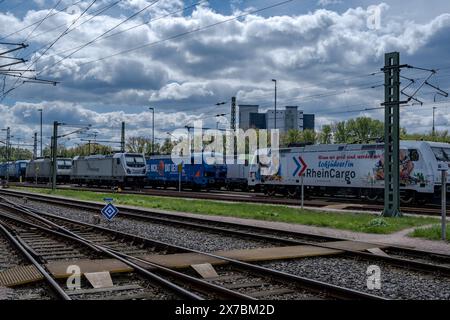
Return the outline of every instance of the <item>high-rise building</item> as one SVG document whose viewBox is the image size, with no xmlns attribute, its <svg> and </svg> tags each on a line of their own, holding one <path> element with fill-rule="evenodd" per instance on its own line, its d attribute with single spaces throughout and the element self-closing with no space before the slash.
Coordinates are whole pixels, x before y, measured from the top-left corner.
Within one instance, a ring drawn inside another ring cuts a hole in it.
<svg viewBox="0 0 450 320">
<path fill-rule="evenodd" d="M 300 131 L 304 130 L 304 116 L 303 111 L 299 111 L 297 106 L 286 106 L 285 110 L 277 110 L 276 124 L 276 128 L 282 133 L 286 132 L 293 129 L 296 130 L 300 130 Z M 267 113 L 267 129 L 275 129 L 275 111 L 270 109 Z"/>
<path fill-rule="evenodd" d="M 239 105 L 239 128 L 245 130 L 250 128 L 261 129 L 275 129 L 275 115 L 276 117 L 276 127 L 282 134 L 292 129 L 302 131 L 306 129 L 310 129 L 314 130 L 315 125 L 314 124 L 315 119 L 313 114 L 304 114 L 303 111 L 299 111 L 297 106 L 286 106 L 284 110 L 277 110 L 276 115 L 274 110 L 269 110 L 265 113 L 259 113 L 259 105 Z"/>
<path fill-rule="evenodd" d="M 250 113 L 254 113 L 258 114 L 259 109 L 259 105 L 239 105 L 239 128 L 245 130 L 251 128 L 250 123 Z"/>
<path fill-rule="evenodd" d="M 304 114 L 303 117 L 303 130 L 305 130 L 307 129 L 315 131 L 315 115 L 313 114 Z"/>
</svg>

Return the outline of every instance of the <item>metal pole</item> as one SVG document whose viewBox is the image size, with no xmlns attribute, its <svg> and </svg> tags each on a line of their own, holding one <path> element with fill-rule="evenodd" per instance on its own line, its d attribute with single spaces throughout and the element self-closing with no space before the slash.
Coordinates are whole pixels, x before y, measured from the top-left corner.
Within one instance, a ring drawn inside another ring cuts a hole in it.
<svg viewBox="0 0 450 320">
<path fill-rule="evenodd" d="M 124 153 L 125 151 L 125 122 L 122 122 L 121 137 L 121 152 Z"/>
<path fill-rule="evenodd" d="M 152 110 L 152 155 L 156 154 L 154 153 L 155 141 L 155 111 L 153 107 Z"/>
<path fill-rule="evenodd" d="M 9 170 L 10 152 L 10 147 L 11 149 L 10 141 L 11 137 L 10 132 L 10 127 L 7 127 L 7 131 L 6 148 L 6 182 L 9 183 Z"/>
<path fill-rule="evenodd" d="M 385 54 L 385 66 L 383 70 L 385 74 L 385 100 L 384 104 L 385 108 L 384 167 L 384 178 L 385 186 L 383 216 L 392 217 L 396 217 L 401 216 L 400 207 L 400 191 L 399 148 L 400 125 L 399 124 L 400 115 L 399 111 L 400 107 L 400 54 L 396 52 Z"/>
<path fill-rule="evenodd" d="M 276 79 L 272 79 L 272 80 L 275 84 L 275 89 L 274 106 L 274 114 L 275 112 L 274 119 L 274 129 L 277 129 L 277 81 Z"/>
<path fill-rule="evenodd" d="M 37 150 L 37 132 L 35 132 L 34 135 L 34 141 L 33 154 L 33 158 L 36 159 L 38 155 Z"/>
<path fill-rule="evenodd" d="M 231 128 L 232 130 L 236 130 L 236 97 L 232 97 L 231 110 Z"/>
<path fill-rule="evenodd" d="M 301 209 L 304 209 L 304 174 L 302 174 L 301 177 Z"/>
<path fill-rule="evenodd" d="M 432 133 L 433 138 L 435 135 L 435 113 L 436 107 L 433 107 L 433 118 Z"/>
<path fill-rule="evenodd" d="M 57 168 L 57 144 L 58 126 L 58 122 L 54 120 L 53 130 L 52 145 L 53 149 L 52 154 L 52 190 L 55 191 L 56 189 Z"/>
<path fill-rule="evenodd" d="M 447 175 L 447 171 L 443 170 L 442 171 L 442 175 L 441 182 L 442 180 L 441 195 L 442 200 L 441 215 L 441 221 L 442 221 L 441 225 L 442 229 L 441 230 L 442 240 L 446 241 L 446 193 Z"/>
<path fill-rule="evenodd" d="M 181 179 L 182 173 L 183 161 L 182 163 L 178 165 L 179 181 L 179 192 L 181 192 Z"/>
<path fill-rule="evenodd" d="M 39 109 L 40 113 L 40 157 L 43 157 L 43 109 Z"/>
</svg>

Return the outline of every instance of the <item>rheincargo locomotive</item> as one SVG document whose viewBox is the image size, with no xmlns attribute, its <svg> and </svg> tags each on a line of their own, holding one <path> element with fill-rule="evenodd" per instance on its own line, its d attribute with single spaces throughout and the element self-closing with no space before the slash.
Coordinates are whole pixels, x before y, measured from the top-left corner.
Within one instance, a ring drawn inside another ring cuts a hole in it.
<svg viewBox="0 0 450 320">
<path fill-rule="evenodd" d="M 249 175 L 249 185 L 260 186 L 269 195 L 281 194 L 295 197 L 299 194 L 303 177 L 303 183 L 306 190 L 306 195 L 355 195 L 373 201 L 384 197 L 384 144 L 336 144 L 332 145 L 313 145 L 297 148 L 279 149 L 279 157 L 272 157 L 272 149 L 262 149 L 253 157 Z M 438 162 L 450 162 L 450 144 L 419 141 L 400 141 L 400 161 L 399 165 L 401 194 L 401 201 L 404 203 L 432 201 L 435 195 L 439 195 L 441 188 L 441 175 L 438 171 Z M 257 161 L 261 157 L 274 160 L 261 164 Z M 265 175 L 261 173 L 265 171 L 272 173 Z M 447 191 L 450 192 L 450 186 L 446 185 Z M 267 170 L 271 168 L 276 170 Z"/>
</svg>

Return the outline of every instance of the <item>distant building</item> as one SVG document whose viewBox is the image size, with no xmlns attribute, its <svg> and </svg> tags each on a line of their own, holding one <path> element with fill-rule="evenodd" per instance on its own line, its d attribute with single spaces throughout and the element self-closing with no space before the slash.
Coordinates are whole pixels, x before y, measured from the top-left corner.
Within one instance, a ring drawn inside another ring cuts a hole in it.
<svg viewBox="0 0 450 320">
<path fill-rule="evenodd" d="M 304 114 L 303 117 L 303 125 L 305 131 L 307 129 L 315 131 L 315 115 L 313 114 Z"/>
<path fill-rule="evenodd" d="M 250 113 L 249 127 L 251 128 L 258 129 L 265 129 L 267 128 L 266 119 L 266 114 L 262 113 Z"/>
<path fill-rule="evenodd" d="M 250 123 L 250 113 L 254 113 L 258 114 L 259 109 L 259 105 L 239 105 L 239 128 L 244 130 L 244 131 L 250 128 L 251 128 Z"/>
<path fill-rule="evenodd" d="M 269 110 L 265 113 L 259 113 L 259 105 L 239 105 L 239 128 L 246 130 L 250 128 L 261 129 L 275 129 L 275 116 L 276 118 L 276 127 L 282 134 L 292 129 L 303 131 L 305 129 L 310 129 L 314 130 L 315 124 L 315 118 L 313 114 L 304 114 L 303 111 L 299 111 L 297 106 L 286 106 L 284 110 L 277 110 L 276 115 L 274 110 Z"/>
</svg>

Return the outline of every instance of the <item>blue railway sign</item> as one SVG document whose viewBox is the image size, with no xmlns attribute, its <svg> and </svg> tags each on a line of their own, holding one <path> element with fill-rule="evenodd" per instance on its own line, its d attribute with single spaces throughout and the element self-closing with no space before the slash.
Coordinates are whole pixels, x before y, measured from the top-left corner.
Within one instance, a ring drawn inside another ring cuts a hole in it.
<svg viewBox="0 0 450 320">
<path fill-rule="evenodd" d="M 113 200 L 114 199 L 109 198 L 105 198 L 104 201 L 108 203 L 107 204 L 101 211 L 102 215 L 107 219 L 111 222 L 114 218 L 119 212 L 119 210 L 112 204 Z"/>
</svg>

